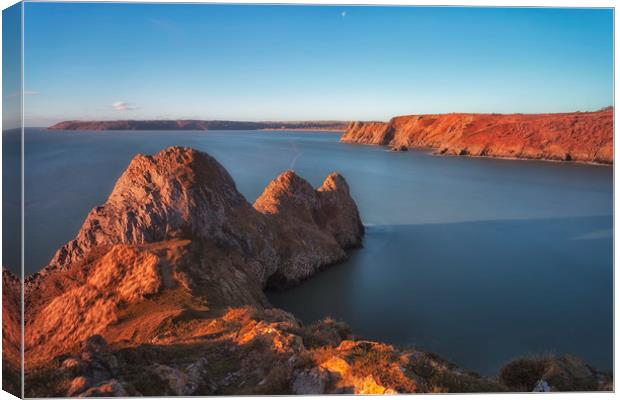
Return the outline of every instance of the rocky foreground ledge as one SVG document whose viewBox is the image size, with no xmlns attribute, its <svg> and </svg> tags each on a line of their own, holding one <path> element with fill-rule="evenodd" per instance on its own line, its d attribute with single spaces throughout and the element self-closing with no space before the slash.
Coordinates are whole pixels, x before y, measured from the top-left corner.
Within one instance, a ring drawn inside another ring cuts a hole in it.
<svg viewBox="0 0 620 400">
<path fill-rule="evenodd" d="M 352 122 L 340 140 L 344 142 L 390 146 L 394 149 L 421 148 L 431 148 L 438 154 L 534 159 L 609 164 L 613 164 L 613 107 L 594 112 L 584 112 L 549 114 L 461 114 L 414 115 L 394 117 L 388 122 Z"/>
<path fill-rule="evenodd" d="M 519 360 L 505 367 L 499 380 L 486 378 L 464 370 L 430 353 L 356 338 L 346 324 L 328 318 L 306 326 L 289 313 L 270 306 L 262 291 L 268 287 L 294 284 L 347 257 L 346 249 L 361 246 L 364 229 L 344 177 L 331 173 L 317 190 L 290 170 L 273 180 L 252 206 L 237 190 L 227 171 L 211 156 L 188 148 L 172 147 L 152 156 L 136 155 L 104 204 L 91 210 L 76 238 L 60 248 L 48 266 L 25 281 L 25 389 L 27 397 L 72 396 L 100 396 L 351 393 L 472 392 L 539 390 L 610 390 L 611 378 L 570 357 Z M 3 287 L 11 289 L 16 281 L 4 270 Z M 4 298 L 9 313 L 19 299 Z M 8 350 L 15 337 L 4 335 L 3 347 Z M 2 325 L 17 323 L 5 317 Z"/>
</svg>

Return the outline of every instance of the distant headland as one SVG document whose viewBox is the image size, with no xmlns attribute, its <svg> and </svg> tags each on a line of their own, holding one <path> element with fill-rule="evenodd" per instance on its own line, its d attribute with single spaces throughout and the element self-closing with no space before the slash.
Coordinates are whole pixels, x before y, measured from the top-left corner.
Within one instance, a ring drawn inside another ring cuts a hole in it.
<svg viewBox="0 0 620 400">
<path fill-rule="evenodd" d="M 246 121 L 208 120 L 117 120 L 91 121 L 71 120 L 69 121 L 63 121 L 49 127 L 47 129 L 56 130 L 85 130 L 96 131 L 119 130 L 302 130 L 325 131 L 343 131 L 347 128 L 348 121 L 262 121 L 258 122 Z"/>
<path fill-rule="evenodd" d="M 394 117 L 388 122 L 352 122 L 340 140 L 344 142 L 391 146 L 394 151 L 402 151 L 411 148 L 422 148 L 433 149 L 437 154 L 566 161 L 571 161 L 602 164 L 613 164 L 613 107 L 607 107 L 594 112 L 585 112 L 534 114 L 478 114 L 466 113 L 411 115 Z"/>
<path fill-rule="evenodd" d="M 352 122 L 327 120 L 313 121 L 259 121 L 193 120 L 161 120 L 63 121 L 46 129 L 54 130 L 108 131 L 119 130 L 270 130 L 324 131 L 343 132 L 341 142 L 390 146 L 394 151 L 403 151 L 412 148 L 432 149 L 436 154 L 581 162 L 599 164 L 613 164 L 613 107 L 608 107 L 592 112 L 521 114 L 489 114 L 461 113 L 409 115 L 395 117 L 386 122 Z"/>
</svg>

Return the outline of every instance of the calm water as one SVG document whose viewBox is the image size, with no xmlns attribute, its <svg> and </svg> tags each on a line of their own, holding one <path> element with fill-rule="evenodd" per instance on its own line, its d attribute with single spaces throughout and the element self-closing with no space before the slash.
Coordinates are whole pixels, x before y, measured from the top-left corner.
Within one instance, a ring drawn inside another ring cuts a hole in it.
<svg viewBox="0 0 620 400">
<path fill-rule="evenodd" d="M 341 144 L 336 133 L 247 132 L 64 132 L 27 129 L 25 202 L 26 272 L 35 272 L 48 262 L 55 250 L 75 235 L 89 209 L 104 202 L 114 184 L 135 153 L 153 153 L 171 145 L 190 146 L 211 153 L 230 171 L 239 189 L 251 203 L 273 177 L 291 167 L 317 187 L 328 173 L 337 170 L 347 178 L 367 230 L 363 249 L 352 252 L 349 262 L 330 268 L 294 289 L 269 295 L 274 304 L 309 322 L 327 315 L 347 321 L 360 335 L 403 345 L 414 345 L 438 353 L 461 366 L 494 375 L 500 365 L 516 356 L 547 351 L 576 354 L 599 368 L 612 369 L 613 230 L 612 207 L 613 185 L 612 168 L 527 161 L 516 161 L 432 156 L 420 151 L 393 153 L 379 147 Z"/>
</svg>

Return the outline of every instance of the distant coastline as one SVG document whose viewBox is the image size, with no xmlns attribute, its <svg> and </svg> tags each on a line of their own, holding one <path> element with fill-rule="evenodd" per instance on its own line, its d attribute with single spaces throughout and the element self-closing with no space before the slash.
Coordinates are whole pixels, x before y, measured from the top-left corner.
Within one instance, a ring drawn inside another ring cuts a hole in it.
<svg viewBox="0 0 620 400">
<path fill-rule="evenodd" d="M 394 151 L 404 151 L 410 148 L 429 149 L 436 154 L 449 155 L 517 159 L 529 159 L 555 161 L 567 161 L 592 164 L 613 165 L 613 106 L 593 112 L 526 114 L 487 114 L 465 113 L 411 115 L 395 117 L 386 122 L 369 121 L 353 122 L 326 120 L 310 121 L 242 121 L 210 120 L 158 120 L 64 121 L 46 128 L 52 130 L 102 131 L 187 131 L 232 130 L 331 132 L 342 133 L 340 141 L 349 143 L 390 146 Z"/>
<path fill-rule="evenodd" d="M 389 146 L 395 151 L 404 151 L 410 148 L 421 148 L 430 149 L 437 154 L 448 155 L 518 159 L 530 159 L 601 164 L 613 164 L 613 129 L 614 111 L 612 106 L 593 112 L 554 113 L 536 114 L 486 114 L 464 113 L 410 115 L 394 117 L 388 122 L 354 122 L 350 124 L 341 139 L 342 142 L 351 143 Z"/>
<path fill-rule="evenodd" d="M 342 128 L 322 128 L 318 127 L 310 128 L 270 128 L 258 129 L 264 131 L 281 131 L 286 132 L 284 131 L 293 132 L 311 132 L 334 133 L 344 133 L 346 130 L 346 126 Z"/>
<path fill-rule="evenodd" d="M 46 129 L 53 130 L 83 130 L 96 131 L 119 130 L 278 130 L 333 131 L 340 132 L 345 130 L 349 122 L 345 121 L 238 121 L 212 120 L 125 120 L 103 121 L 86 121 L 72 120 L 70 121 L 63 121 L 49 127 Z"/>
</svg>

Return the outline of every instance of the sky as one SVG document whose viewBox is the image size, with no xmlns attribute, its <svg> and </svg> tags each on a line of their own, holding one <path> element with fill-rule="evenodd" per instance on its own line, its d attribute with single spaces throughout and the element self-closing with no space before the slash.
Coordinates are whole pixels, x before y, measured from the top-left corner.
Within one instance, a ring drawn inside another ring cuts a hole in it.
<svg viewBox="0 0 620 400">
<path fill-rule="evenodd" d="M 490 8 L 237 5 L 173 4 L 49 3 L 32 2 L 25 5 L 24 89 L 26 126 L 43 126 L 69 119 L 178 119 L 281 120 L 386 120 L 395 115 L 426 113 L 469 112 L 527 113 L 595 110 L 613 104 L 613 13 L 612 9 Z"/>
<path fill-rule="evenodd" d="M 21 35 L 22 28 L 21 7 L 19 3 L 3 10 L 2 15 L 2 94 L 2 123 L 3 129 L 13 129 L 21 126 L 22 120 L 22 99 L 21 95 L 22 91 L 22 79 L 21 50 L 22 46 Z"/>
</svg>

